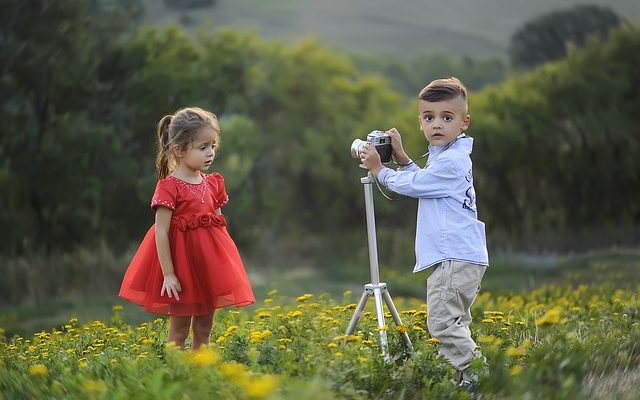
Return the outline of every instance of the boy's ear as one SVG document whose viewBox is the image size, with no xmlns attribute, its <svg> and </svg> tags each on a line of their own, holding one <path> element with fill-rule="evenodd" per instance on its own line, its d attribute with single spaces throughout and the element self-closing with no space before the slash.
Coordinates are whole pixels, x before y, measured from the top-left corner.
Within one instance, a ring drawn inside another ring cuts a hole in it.
<svg viewBox="0 0 640 400">
<path fill-rule="evenodd" d="M 462 128 L 463 131 L 467 130 L 470 124 L 471 119 L 470 115 L 467 114 L 464 119 L 463 121 Z"/>
<path fill-rule="evenodd" d="M 422 131 L 422 129 L 421 118 L 419 114 L 418 117 L 417 117 L 419 129 Z"/>
</svg>

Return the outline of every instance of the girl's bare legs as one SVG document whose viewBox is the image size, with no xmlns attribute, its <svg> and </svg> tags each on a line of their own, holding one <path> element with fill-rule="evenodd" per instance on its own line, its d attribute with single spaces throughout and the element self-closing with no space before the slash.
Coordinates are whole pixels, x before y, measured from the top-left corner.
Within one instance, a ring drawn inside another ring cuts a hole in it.
<svg viewBox="0 0 640 400">
<path fill-rule="evenodd" d="M 208 345 L 210 341 L 210 337 L 212 329 L 213 321 L 213 312 L 209 315 L 201 316 L 193 316 L 192 321 L 193 337 L 192 350 L 196 350 L 200 348 L 201 345 Z"/>
<path fill-rule="evenodd" d="M 191 322 L 191 316 L 171 316 L 169 323 L 169 333 L 167 341 L 170 343 L 173 342 L 181 349 L 184 349 L 184 345 L 185 341 L 188 336 Z"/>
</svg>

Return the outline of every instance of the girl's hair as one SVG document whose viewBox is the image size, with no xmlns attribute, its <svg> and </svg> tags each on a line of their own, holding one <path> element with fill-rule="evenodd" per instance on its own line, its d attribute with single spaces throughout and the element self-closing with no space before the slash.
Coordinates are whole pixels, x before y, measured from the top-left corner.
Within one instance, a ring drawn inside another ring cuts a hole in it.
<svg viewBox="0 0 640 400">
<path fill-rule="evenodd" d="M 174 162 L 172 148 L 176 144 L 183 152 L 193 140 L 196 133 L 202 128 L 212 128 L 218 135 L 220 130 L 216 115 L 212 113 L 197 107 L 190 107 L 178 110 L 172 115 L 165 115 L 159 122 L 157 126 L 157 140 L 158 138 L 157 150 L 156 167 L 158 178 L 162 179 L 168 176 L 170 172 L 170 163 Z M 216 148 L 219 144 L 220 138 L 216 139 Z"/>
</svg>

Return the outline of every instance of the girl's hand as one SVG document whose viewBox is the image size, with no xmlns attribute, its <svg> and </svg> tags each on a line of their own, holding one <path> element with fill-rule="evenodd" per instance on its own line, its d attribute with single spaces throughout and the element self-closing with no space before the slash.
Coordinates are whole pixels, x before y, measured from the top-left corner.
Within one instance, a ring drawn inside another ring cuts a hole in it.
<svg viewBox="0 0 640 400">
<path fill-rule="evenodd" d="M 394 160 L 400 165 L 406 165 L 410 160 L 403 148 L 401 136 L 400 132 L 396 128 L 392 128 L 384 132 L 391 137 L 392 153 Z"/>
<path fill-rule="evenodd" d="M 380 156 L 374 146 L 370 144 L 367 144 L 363 146 L 360 157 L 362 162 L 368 170 L 372 172 L 373 175 L 377 177 L 377 174 L 381 171 L 383 167 Z"/>
<path fill-rule="evenodd" d="M 163 296 L 165 292 L 169 298 L 175 297 L 178 300 L 180 300 L 178 293 L 181 291 L 181 286 L 179 281 L 175 275 L 165 275 L 161 291 L 161 296 Z"/>
</svg>

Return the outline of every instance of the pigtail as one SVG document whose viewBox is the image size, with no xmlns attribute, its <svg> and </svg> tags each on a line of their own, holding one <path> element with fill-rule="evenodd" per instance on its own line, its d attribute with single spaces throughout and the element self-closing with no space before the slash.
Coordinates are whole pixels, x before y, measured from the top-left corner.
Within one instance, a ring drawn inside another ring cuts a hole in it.
<svg viewBox="0 0 640 400">
<path fill-rule="evenodd" d="M 165 179 L 169 174 L 169 126 L 173 117 L 172 115 L 165 115 L 159 122 L 157 126 L 157 149 L 156 168 L 158 179 Z"/>
</svg>

